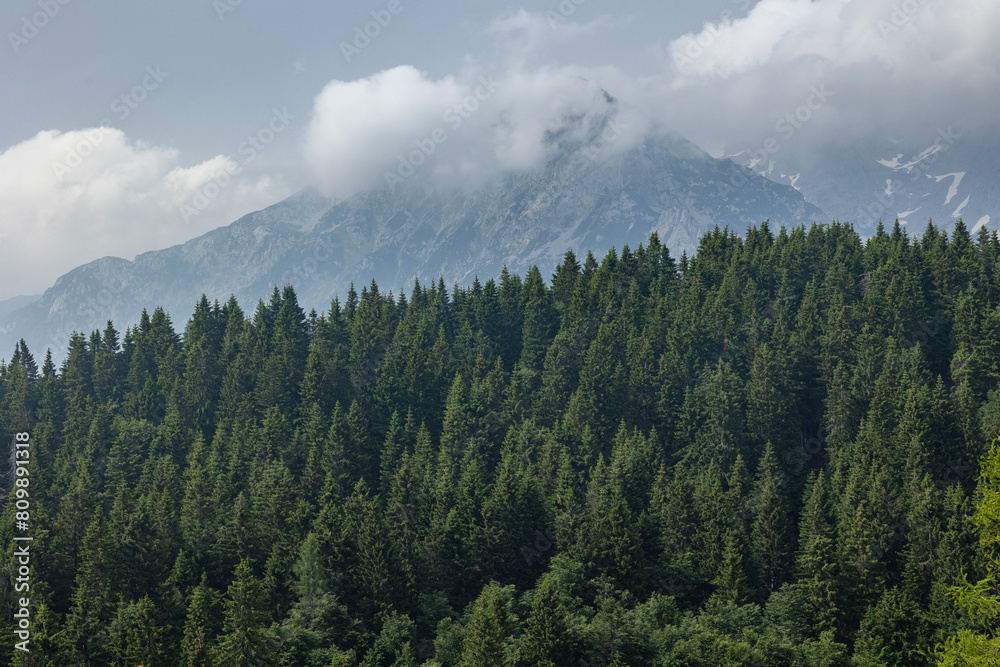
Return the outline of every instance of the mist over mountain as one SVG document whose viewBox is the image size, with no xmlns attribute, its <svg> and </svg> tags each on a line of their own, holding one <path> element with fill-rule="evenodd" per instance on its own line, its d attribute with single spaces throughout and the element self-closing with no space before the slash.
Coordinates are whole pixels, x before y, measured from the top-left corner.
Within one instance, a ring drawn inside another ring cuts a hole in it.
<svg viewBox="0 0 1000 667">
<path fill-rule="evenodd" d="M 374 279 L 382 291 L 409 291 L 415 280 L 467 284 L 476 276 L 495 276 L 505 266 L 519 273 L 535 263 L 547 275 L 569 249 L 583 257 L 587 251 L 639 246 L 655 231 L 675 256 L 695 250 L 701 233 L 726 225 L 738 232 L 769 219 L 774 227 L 826 220 L 826 215 L 790 186 L 778 184 L 726 159 L 715 159 L 679 135 L 670 135 L 619 153 L 604 148 L 615 140 L 615 122 L 609 117 L 585 136 L 552 137 L 560 152 L 539 171 L 505 173 L 474 190 L 434 186 L 415 178 L 342 198 L 324 196 L 312 188 L 183 244 L 137 256 L 134 261 L 108 257 L 83 265 L 59 278 L 41 298 L 12 313 L 0 326 L 0 349 L 9 351 L 22 336 L 38 354 L 48 346 L 59 359 L 73 330 L 88 333 L 112 319 L 120 332 L 137 321 L 140 311 L 162 305 L 181 328 L 202 293 L 224 302 L 232 294 L 250 308 L 276 285 L 293 284 L 303 305 L 326 311 L 334 297 L 344 298 L 353 280 L 358 289 Z"/>
</svg>

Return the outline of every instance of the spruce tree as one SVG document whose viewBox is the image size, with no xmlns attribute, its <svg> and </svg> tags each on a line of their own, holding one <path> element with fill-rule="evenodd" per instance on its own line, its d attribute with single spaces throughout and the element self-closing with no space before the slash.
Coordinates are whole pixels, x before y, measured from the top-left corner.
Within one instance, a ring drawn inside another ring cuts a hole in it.
<svg viewBox="0 0 1000 667">
<path fill-rule="evenodd" d="M 991 450 L 982 462 L 980 484 L 980 496 L 975 517 L 975 521 L 979 529 L 979 547 L 985 564 L 986 576 L 978 581 L 955 587 L 952 592 L 958 603 L 971 617 L 975 624 L 975 629 L 964 629 L 948 639 L 940 648 L 939 665 L 946 667 L 965 665 L 976 667 L 996 664 L 996 657 L 1000 652 L 1000 635 L 997 631 L 997 621 L 1000 617 L 1000 597 L 996 592 L 1000 586 L 1000 558 L 997 554 L 1000 543 L 1000 439 L 994 441 Z"/>
<path fill-rule="evenodd" d="M 789 535 L 789 519 L 784 494 L 782 474 L 773 448 L 769 442 L 760 463 L 753 493 L 753 521 L 751 539 L 751 550 L 759 581 L 768 593 L 772 593 L 780 587 L 788 573 Z"/>
<path fill-rule="evenodd" d="M 181 645 L 181 658 L 183 667 L 211 667 L 216 618 L 217 594 L 207 586 L 207 577 L 203 575 L 200 583 L 193 590 L 187 603 L 187 611 L 183 629 L 183 637 Z"/>
<path fill-rule="evenodd" d="M 807 602 L 815 612 L 818 626 L 825 629 L 836 628 L 840 614 L 839 603 L 839 591 L 834 534 L 830 523 L 825 474 L 821 471 L 806 489 L 799 529 L 799 546 L 795 557 L 796 565 L 796 586 L 801 589 Z"/>
<path fill-rule="evenodd" d="M 516 631 L 515 619 L 508 606 L 507 592 L 496 584 L 489 584 L 483 590 L 474 604 L 463 644 L 463 649 L 458 667 L 503 667 L 506 663 L 505 657 L 507 644 Z"/>
<path fill-rule="evenodd" d="M 237 567 L 223 603 L 224 607 L 224 624 L 214 653 L 213 664 L 217 667 L 255 667 L 269 664 L 268 649 L 266 638 L 263 632 L 267 622 L 262 584 L 253 574 L 248 560 L 242 560 Z"/>
<path fill-rule="evenodd" d="M 569 667 L 574 664 L 572 639 L 570 635 L 565 611 L 558 598 L 557 591 L 550 579 L 546 577 L 535 594 L 530 613 L 527 619 L 524 634 L 524 654 L 529 663 L 538 667 Z"/>
</svg>

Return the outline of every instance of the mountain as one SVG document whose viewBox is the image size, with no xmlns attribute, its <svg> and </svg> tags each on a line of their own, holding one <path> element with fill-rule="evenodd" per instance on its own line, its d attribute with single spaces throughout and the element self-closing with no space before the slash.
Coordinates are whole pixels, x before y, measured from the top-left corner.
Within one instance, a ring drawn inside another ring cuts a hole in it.
<svg viewBox="0 0 1000 667">
<path fill-rule="evenodd" d="M 447 284 L 471 282 L 474 276 L 495 277 L 505 265 L 520 273 L 533 264 L 550 272 L 568 250 L 605 252 L 609 247 L 639 246 L 655 231 L 676 257 L 694 250 L 701 234 L 717 225 L 742 231 L 769 218 L 775 227 L 827 219 L 823 212 L 789 186 L 777 184 L 727 160 L 716 159 L 676 134 L 616 154 L 596 148 L 592 142 L 562 147 L 557 157 L 536 173 L 506 174 L 472 192 L 409 184 L 367 192 L 344 199 L 326 198 L 310 188 L 270 207 L 183 244 L 138 256 L 132 261 L 107 256 L 65 274 L 37 300 L 7 317 L 0 329 L 0 350 L 11 350 L 17 338 L 24 337 L 33 351 L 48 347 L 61 356 L 73 331 L 91 332 L 112 319 L 120 331 L 137 321 L 140 310 L 163 305 L 180 329 L 202 293 L 221 301 L 234 294 L 245 307 L 268 295 L 274 285 L 293 284 L 303 306 L 326 310 L 335 296 L 344 297 L 352 280 L 360 287 L 375 279 L 383 291 L 409 289 L 417 277 L 423 282 L 444 278 Z"/>
<path fill-rule="evenodd" d="M 1000 143 L 997 131 L 965 135 L 950 127 L 937 129 L 921 141 L 905 141 L 889 138 L 826 147 L 807 155 L 783 154 L 765 155 L 763 151 L 740 151 L 729 156 L 733 160 L 776 182 L 791 185 L 835 219 L 852 222 L 861 233 L 871 233 L 880 219 L 888 226 L 897 218 L 915 234 L 921 233 L 930 219 L 940 226 L 951 226 L 960 216 L 971 230 L 987 224 L 994 230 L 1000 222 L 1000 182 L 995 178 L 1000 160 Z"/>
<path fill-rule="evenodd" d="M 2 321 L 13 313 L 39 300 L 42 295 L 31 295 L 29 296 L 21 296 L 13 297 L 0 301 L 0 321 Z"/>
</svg>

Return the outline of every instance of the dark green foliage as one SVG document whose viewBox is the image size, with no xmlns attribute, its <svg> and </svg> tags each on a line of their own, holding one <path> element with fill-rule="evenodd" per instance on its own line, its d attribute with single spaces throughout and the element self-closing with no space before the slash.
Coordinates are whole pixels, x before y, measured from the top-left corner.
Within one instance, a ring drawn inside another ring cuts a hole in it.
<svg viewBox="0 0 1000 667">
<path fill-rule="evenodd" d="M 135 327 L 72 335 L 60 370 L 47 353 L 41 368 L 22 340 L 0 369 L 0 458 L 10 461 L 13 432 L 31 432 L 32 649 L 28 658 L 7 650 L 1 665 L 375 667 L 683 665 L 921 666 L 933 645 L 954 634 L 974 638 L 989 630 L 948 592 L 965 581 L 990 581 L 996 553 L 979 553 L 972 519 L 979 459 L 1000 431 L 1000 239 L 982 230 L 974 240 L 960 224 L 950 236 L 933 226 L 913 240 L 897 225 L 863 242 L 850 226 L 837 223 L 772 232 L 766 224 L 740 235 L 717 228 L 703 237 L 696 255 L 675 262 L 660 241 L 582 259 L 568 252 L 547 285 L 538 268 L 449 289 L 440 280 L 395 298 L 372 283 L 321 313 L 304 313 L 291 286 L 276 290 L 247 315 L 233 298 L 221 306 L 202 297 L 180 336 L 162 308 L 143 313 Z M 0 476 L 4 539 L 11 543 L 15 511 L 14 476 Z M 11 647 L 14 596 L 8 586 L 0 595 L 5 650 Z M 8 557 L 0 565 L 8 581 L 17 564 Z"/>
<path fill-rule="evenodd" d="M 568 615 L 560 601 L 555 587 L 550 578 L 545 578 L 535 594 L 535 598 L 525 625 L 523 656 L 529 664 L 541 667 L 568 667 L 574 663 L 574 642 L 568 624 Z"/>
<path fill-rule="evenodd" d="M 214 664 L 219 666 L 246 667 L 269 664 L 267 642 L 263 632 L 268 615 L 265 606 L 262 584 L 252 573 L 248 561 L 244 560 L 236 568 L 233 579 L 223 603 L 224 607 L 224 619 L 222 631 L 215 650 Z"/>
<path fill-rule="evenodd" d="M 510 591 L 502 589 L 497 584 L 491 584 L 485 587 L 473 606 L 463 643 L 462 656 L 458 667 L 502 667 L 506 663 L 507 645 L 516 630 L 515 619 L 510 610 Z"/>
</svg>

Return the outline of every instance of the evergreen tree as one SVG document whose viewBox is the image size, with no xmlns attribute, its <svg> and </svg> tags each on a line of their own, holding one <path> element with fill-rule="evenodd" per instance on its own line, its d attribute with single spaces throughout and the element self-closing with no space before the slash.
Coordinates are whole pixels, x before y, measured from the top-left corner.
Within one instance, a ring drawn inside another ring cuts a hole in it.
<svg viewBox="0 0 1000 667">
<path fill-rule="evenodd" d="M 549 578 L 545 578 L 535 594 L 530 613 L 527 619 L 524 636 L 525 656 L 529 663 L 538 667 L 568 667 L 574 664 L 572 639 L 570 635 L 565 611 L 560 602 L 555 588 Z"/>
<path fill-rule="evenodd" d="M 525 280 L 523 291 L 524 305 L 524 319 L 519 366 L 524 370 L 540 372 L 547 349 L 555 333 L 558 322 L 551 294 L 544 284 L 537 266 L 532 266 Z"/>
<path fill-rule="evenodd" d="M 947 640 L 940 648 L 939 666 L 948 667 L 962 665 L 976 666 L 993 664 L 1000 649 L 1000 635 L 996 632 L 997 620 L 1000 616 L 1000 597 L 996 593 L 1000 583 L 1000 559 L 997 555 L 997 546 L 1000 542 L 1000 441 L 995 440 L 988 455 L 983 458 L 980 485 L 980 497 L 975 518 L 980 534 L 980 549 L 985 563 L 986 577 L 974 583 L 967 583 L 952 590 L 958 604 L 966 610 L 976 624 L 975 630 L 964 629 Z"/>
<path fill-rule="evenodd" d="M 244 560 L 238 564 L 224 601 L 224 621 L 221 635 L 219 638 L 213 661 L 219 667 L 248 667 L 268 664 L 268 649 L 263 631 L 267 619 L 261 582 L 253 575 L 248 561 Z"/>
<path fill-rule="evenodd" d="M 211 659 L 212 651 L 212 641 L 215 635 L 216 607 L 218 603 L 217 594 L 206 585 L 207 576 L 203 575 L 200 583 L 192 592 L 187 604 L 187 611 L 181 648 L 182 658 L 182 666 L 187 667 L 210 667 L 212 663 Z"/>
<path fill-rule="evenodd" d="M 459 667 L 502 667 L 505 663 L 506 646 L 516 630 L 516 621 L 509 608 L 508 593 L 496 584 L 489 584 L 484 589 L 474 604 L 465 637 Z"/>
<path fill-rule="evenodd" d="M 786 228 L 715 229 L 676 267 L 659 239 L 580 262 L 568 253 L 546 287 L 538 269 L 447 289 L 442 278 L 396 299 L 373 283 L 321 314 L 302 312 L 292 287 L 276 288 L 247 318 L 234 298 L 221 306 L 201 297 L 180 337 L 162 307 L 145 312 L 120 336 L 114 325 L 70 337 L 61 368 L 49 350 L 40 370 L 23 340 L 0 370 L 0 497 L 6 497 L 0 531 L 10 541 L 30 504 L 32 654 L 13 650 L 13 620 L 0 621 L 9 663 L 20 665 L 337 665 L 592 664 L 924 664 L 923 651 L 938 641 L 941 664 L 993 664 L 996 621 L 995 451 L 985 460 L 977 492 L 975 464 L 999 429 L 1000 237 L 983 230 L 973 240 L 962 224 L 911 240 L 899 223 L 864 240 L 848 223 Z M 22 565 L 9 553 L 0 569 L 14 583 Z M 0 607 L 18 609 L 12 587 L 0 594 Z M 30 450 L 16 446 L 21 432 L 30 432 Z"/>
<path fill-rule="evenodd" d="M 788 568 L 789 541 L 788 530 L 789 519 L 782 488 L 782 477 L 774 449 L 769 442 L 760 464 L 753 494 L 754 514 L 752 530 L 752 545 L 751 550 L 760 582 L 765 590 L 769 593 L 776 591 L 784 581 Z"/>
<path fill-rule="evenodd" d="M 821 472 L 807 488 L 799 531 L 799 547 L 796 557 L 797 586 L 801 589 L 807 602 L 816 613 L 818 626 L 832 630 L 836 625 L 839 613 L 838 604 L 838 585 L 834 535 L 828 516 L 825 473 Z"/>
</svg>

